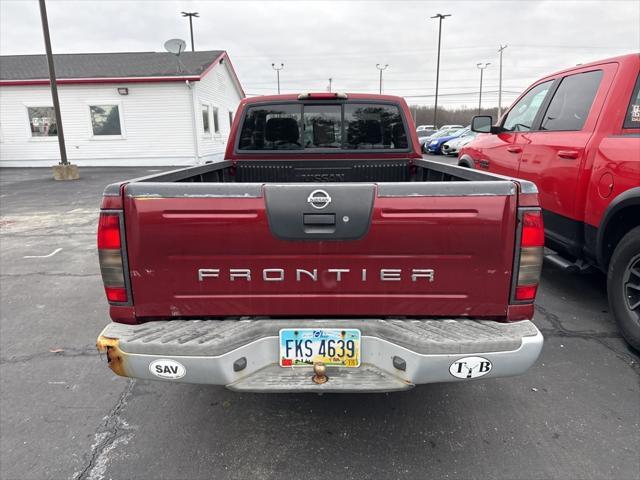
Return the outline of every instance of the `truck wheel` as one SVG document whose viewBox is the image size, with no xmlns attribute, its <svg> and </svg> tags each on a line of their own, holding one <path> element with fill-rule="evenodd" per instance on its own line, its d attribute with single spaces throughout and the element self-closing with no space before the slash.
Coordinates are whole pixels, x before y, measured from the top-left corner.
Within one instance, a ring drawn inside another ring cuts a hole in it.
<svg viewBox="0 0 640 480">
<path fill-rule="evenodd" d="M 640 350 L 640 227 L 636 227 L 626 234 L 616 246 L 609 265 L 607 279 L 607 285 L 609 304 L 623 336 L 636 350 Z"/>
</svg>

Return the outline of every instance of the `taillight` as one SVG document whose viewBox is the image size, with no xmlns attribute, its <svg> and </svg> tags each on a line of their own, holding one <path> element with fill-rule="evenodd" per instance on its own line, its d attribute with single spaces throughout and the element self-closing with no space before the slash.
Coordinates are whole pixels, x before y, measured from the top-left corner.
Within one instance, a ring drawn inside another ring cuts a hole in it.
<svg viewBox="0 0 640 480">
<path fill-rule="evenodd" d="M 122 303 L 126 303 L 129 299 L 125 281 L 120 224 L 120 215 L 116 212 L 104 212 L 100 214 L 97 239 L 100 268 L 107 298 L 109 302 Z"/>
<path fill-rule="evenodd" d="M 120 230 L 120 216 L 116 213 L 101 213 L 100 215 L 98 231 L 98 249 L 120 249 L 121 245 Z"/>
<path fill-rule="evenodd" d="M 544 250 L 544 228 L 542 216 L 540 209 L 528 209 L 521 212 L 521 224 L 519 258 L 517 274 L 517 278 L 514 295 L 515 300 L 521 302 L 530 302 L 534 300 L 536 295 L 542 269 Z"/>
</svg>

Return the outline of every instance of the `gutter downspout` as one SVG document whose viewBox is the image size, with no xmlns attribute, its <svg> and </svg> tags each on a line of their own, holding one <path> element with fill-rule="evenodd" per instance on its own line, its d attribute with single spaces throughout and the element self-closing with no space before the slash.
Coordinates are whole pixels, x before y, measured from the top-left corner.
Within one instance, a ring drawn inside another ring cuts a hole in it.
<svg viewBox="0 0 640 480">
<path fill-rule="evenodd" d="M 195 164 L 199 164 L 200 156 L 198 139 L 197 128 L 196 116 L 195 101 L 195 93 L 194 84 L 189 81 L 190 80 L 185 80 L 186 87 L 190 89 L 191 93 L 191 99 L 192 121 L 193 136 L 195 159 Z"/>
</svg>

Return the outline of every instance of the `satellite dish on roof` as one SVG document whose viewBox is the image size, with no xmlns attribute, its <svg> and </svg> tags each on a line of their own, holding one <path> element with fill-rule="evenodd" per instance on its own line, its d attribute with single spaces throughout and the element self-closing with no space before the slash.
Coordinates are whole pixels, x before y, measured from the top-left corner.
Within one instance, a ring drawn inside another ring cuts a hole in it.
<svg viewBox="0 0 640 480">
<path fill-rule="evenodd" d="M 169 52 L 174 54 L 178 57 L 186 48 L 186 42 L 181 39 L 169 39 L 164 44 L 164 48 Z"/>
</svg>

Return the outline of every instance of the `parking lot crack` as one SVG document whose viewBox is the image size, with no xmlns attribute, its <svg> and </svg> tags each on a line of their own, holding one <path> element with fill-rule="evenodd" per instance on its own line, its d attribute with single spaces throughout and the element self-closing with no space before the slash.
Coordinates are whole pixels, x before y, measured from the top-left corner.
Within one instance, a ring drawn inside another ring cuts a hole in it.
<svg viewBox="0 0 640 480">
<path fill-rule="evenodd" d="M 608 339 L 617 338 L 623 338 L 619 333 L 609 332 L 589 332 L 591 331 L 582 332 L 566 329 L 562 324 L 558 316 L 552 313 L 543 307 L 536 304 L 534 309 L 538 312 L 552 325 L 553 329 L 540 329 L 543 334 L 548 337 L 558 337 L 577 338 L 595 341 L 609 350 L 619 359 L 629 366 L 633 371 L 640 375 L 640 363 L 637 356 L 632 353 L 626 353 L 617 349 L 604 340 Z"/>
<path fill-rule="evenodd" d="M 133 436 L 133 431 L 136 428 L 131 426 L 122 418 L 121 414 L 132 395 L 133 389 L 135 385 L 135 380 L 130 379 L 114 406 L 97 429 L 94 435 L 95 441 L 92 446 L 90 455 L 86 464 L 82 470 L 74 475 L 74 480 L 99 480 L 103 479 L 110 459 L 110 454 L 119 444 L 127 444 Z"/>
<path fill-rule="evenodd" d="M 536 304 L 534 309 L 538 312 L 552 325 L 553 329 L 546 329 L 548 333 L 557 336 L 561 336 L 585 338 L 599 338 L 603 337 L 610 338 L 618 338 L 622 336 L 617 333 L 607 332 L 579 331 L 568 329 L 564 326 L 558 316 L 541 306 Z"/>
<path fill-rule="evenodd" d="M 10 278 L 14 277 L 16 278 L 34 276 L 62 277 L 86 278 L 100 276 L 100 273 L 91 273 L 85 274 L 62 272 L 30 272 L 26 273 L 7 274 L 5 273 L 0 275 L 0 278 Z"/>
<path fill-rule="evenodd" d="M 82 348 L 72 348 L 62 347 L 53 349 L 49 351 L 39 352 L 27 355 L 0 358 L 0 365 L 10 364 L 25 363 L 35 359 L 58 357 L 63 357 L 67 358 L 72 357 L 93 356 L 100 355 L 93 344 Z"/>
</svg>

